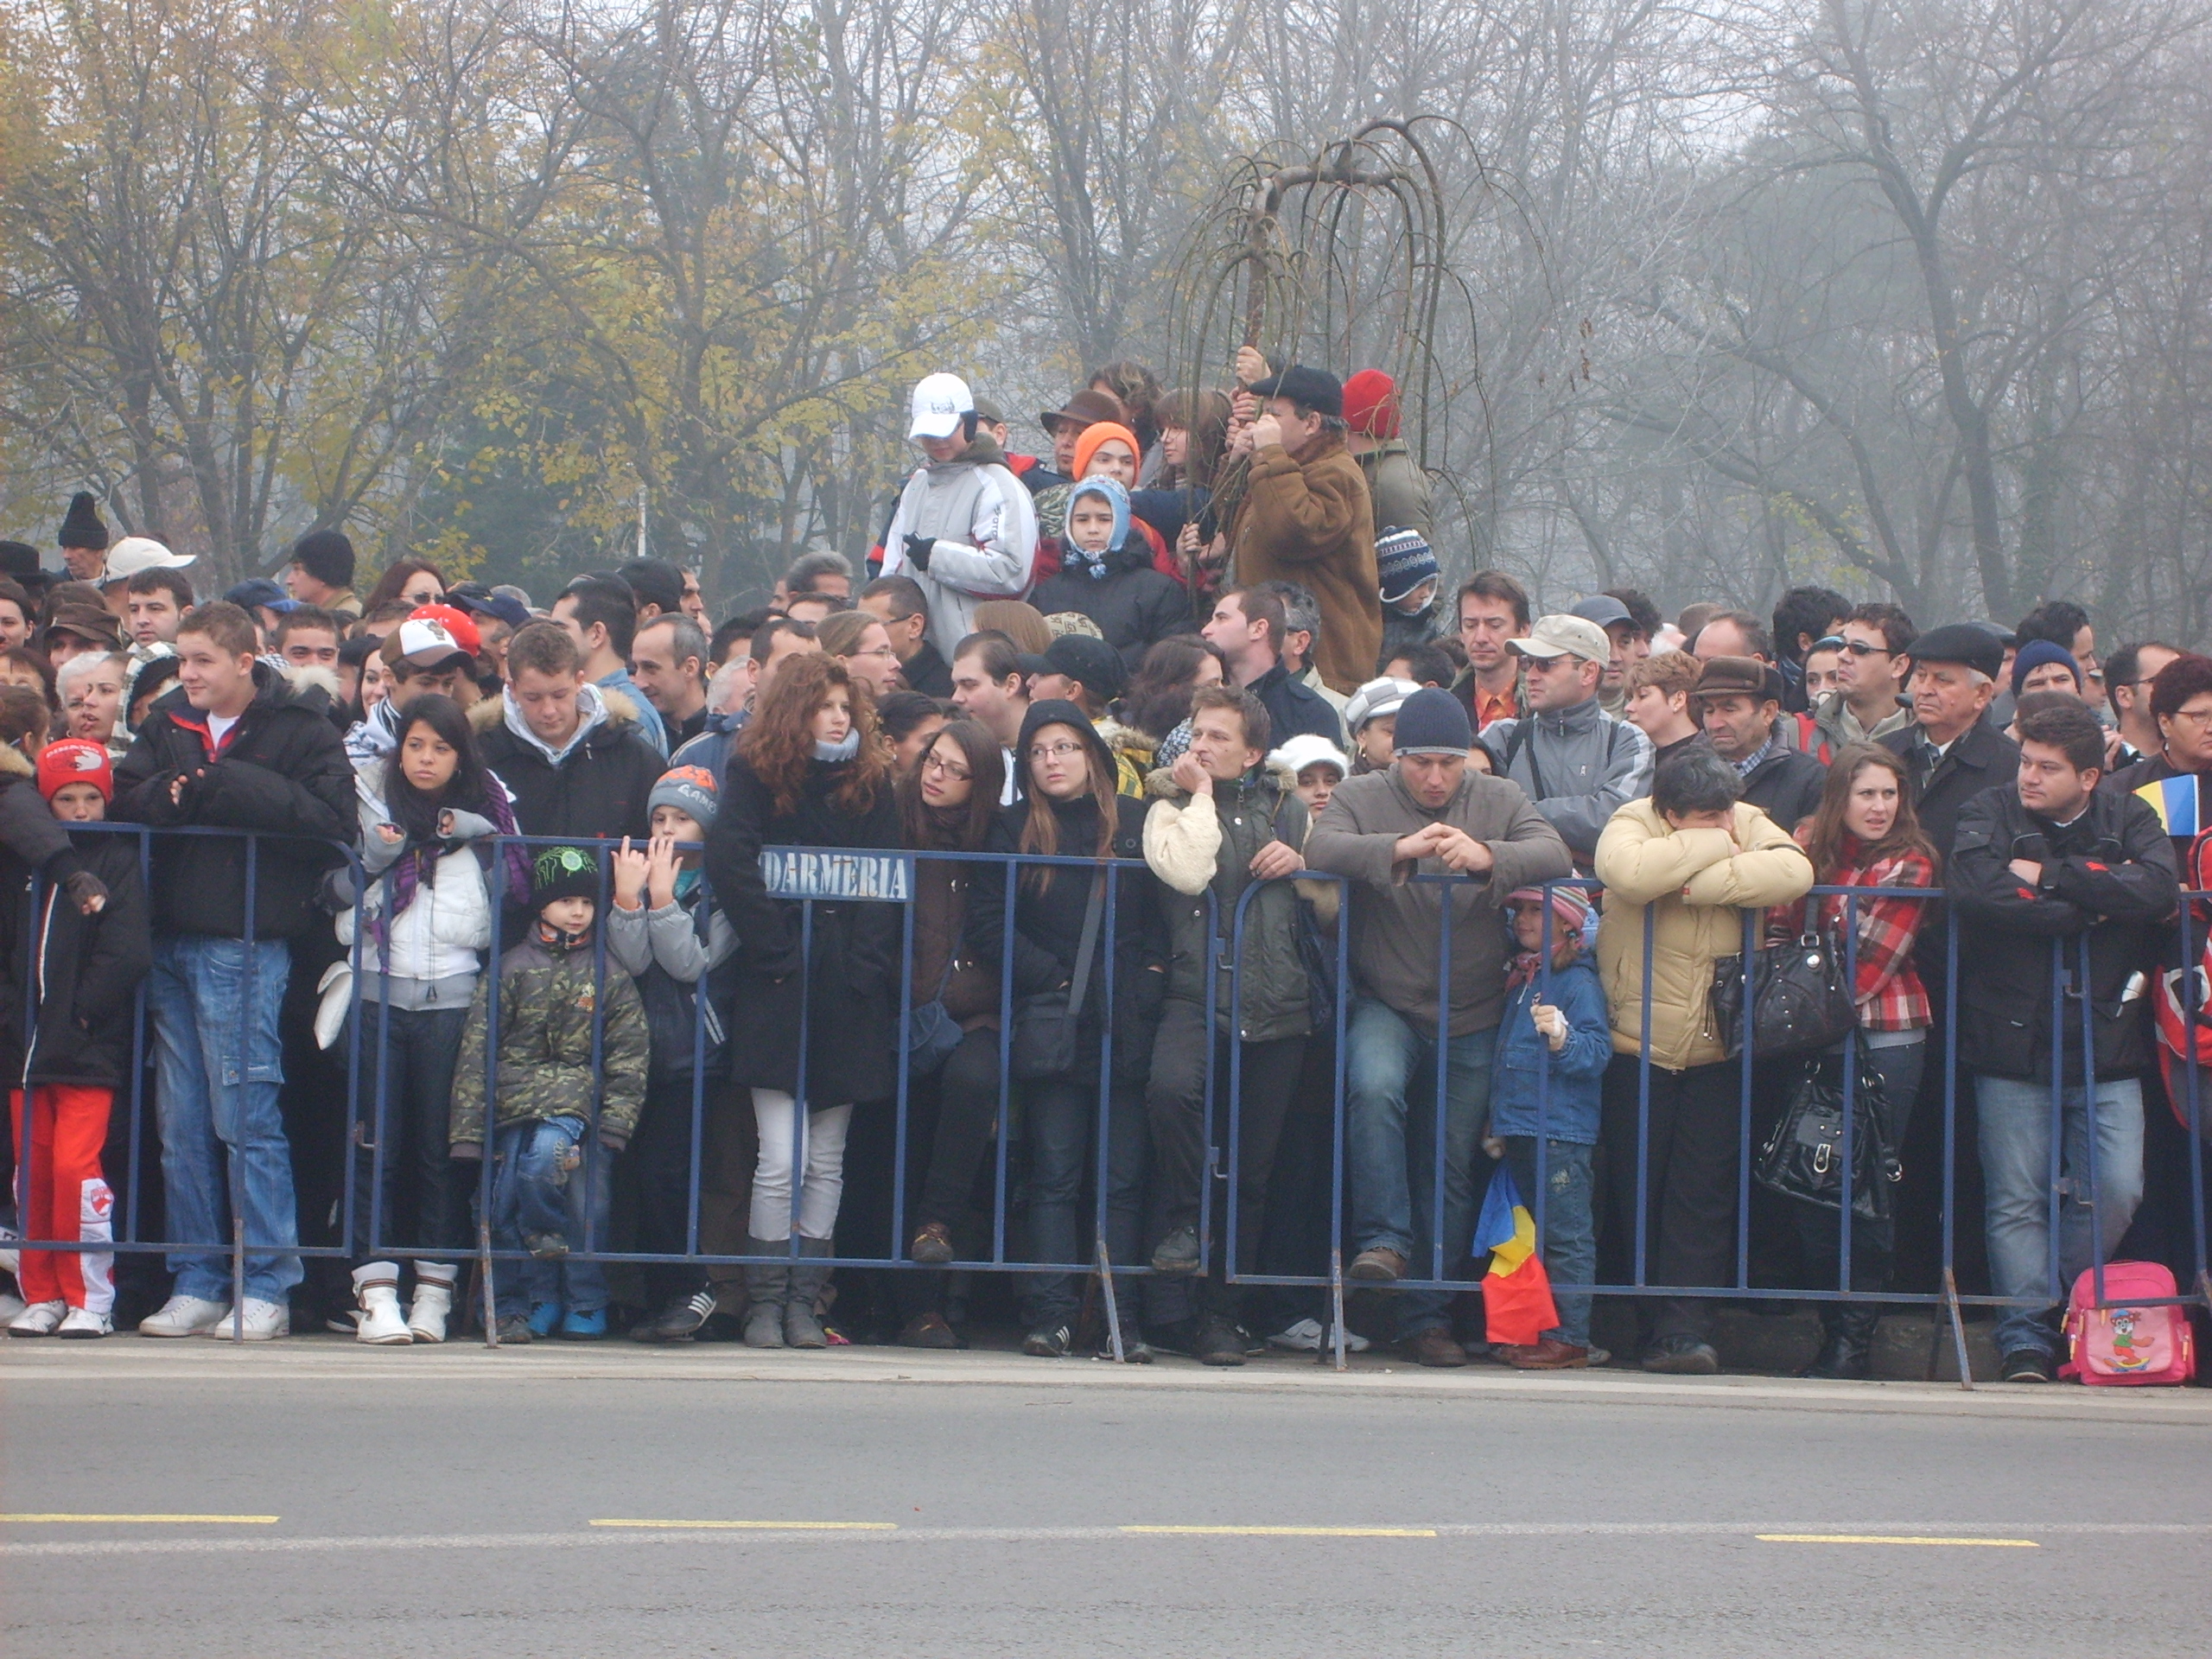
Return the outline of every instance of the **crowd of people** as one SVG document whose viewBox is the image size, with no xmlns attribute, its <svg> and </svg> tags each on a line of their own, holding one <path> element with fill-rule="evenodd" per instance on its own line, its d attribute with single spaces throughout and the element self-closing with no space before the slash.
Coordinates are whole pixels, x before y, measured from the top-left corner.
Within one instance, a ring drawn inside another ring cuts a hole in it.
<svg viewBox="0 0 2212 1659">
<path fill-rule="evenodd" d="M 1245 352 L 1231 390 L 1169 391 L 1120 362 L 1039 416 L 1051 454 L 1017 454 L 1004 414 L 948 373 L 913 388 L 908 435 L 921 454 L 863 571 L 827 550 L 798 559 L 766 606 L 710 624 L 696 578 L 652 557 L 575 577 L 549 605 L 401 559 L 357 598 L 353 548 L 334 530 L 301 539 L 283 576 L 196 596 L 186 555 L 107 531 L 88 496 L 63 521 L 63 575 L 0 543 L 1 1046 L 19 1069 L 10 1157 L 23 1248 L 12 1336 L 103 1337 L 134 1295 L 142 1334 L 276 1338 L 308 1317 L 377 1345 L 441 1341 L 469 1311 L 462 1275 L 488 1246 L 499 1339 L 739 1337 L 755 1346 L 963 1345 L 993 1294 L 972 1265 L 1002 1262 L 1025 1353 L 1147 1359 L 1160 1347 L 1221 1365 L 1337 1339 L 1317 1290 L 1238 1279 L 1323 1279 L 1340 1247 L 1361 1328 L 1426 1366 L 1466 1363 L 1476 1213 L 1500 1179 L 1536 1211 L 1558 1324 L 1491 1357 L 1538 1372 L 1598 1364 L 1590 1284 L 1700 1292 L 1633 1297 L 1633 1364 L 1676 1375 L 1716 1372 L 1716 1292 L 1751 1284 L 1831 1290 L 1813 1375 L 1866 1376 L 1881 1299 L 1949 1266 L 2004 1300 L 1996 1334 L 2007 1380 L 2052 1378 L 2063 1282 L 2122 1245 L 2186 1259 L 2191 1052 L 2155 1034 L 2197 870 L 2197 779 L 2212 767 L 2212 658 L 2149 640 L 2100 657 L 2088 617 L 2054 601 L 2009 629 L 1795 588 L 1768 619 L 1699 603 L 1669 620 L 1626 588 L 1541 614 L 1516 577 L 1478 569 L 1445 601 L 1427 497 L 1387 375 L 1274 366 Z M 1850 1215 L 1760 1191 L 1740 1217 L 1743 1164 L 1808 1066 L 1850 1049 L 1892 1201 Z M 1746 944 L 1847 934 L 1857 1027 L 1826 1055 L 1754 1056 L 1750 1144 L 1737 1039 L 1714 1007 Z M 908 906 L 779 887 L 769 848 L 913 854 Z M 1926 1242 L 1945 1207 L 1980 1203 L 1979 1249 L 1935 1264 Z M 118 1207 L 168 1262 L 111 1251 Z M 302 1246 L 348 1254 L 346 1282 L 316 1283 Z M 1956 1099 L 1961 1179 L 1933 1152 Z M 1342 1071 L 1344 1185 L 1331 1150 Z"/>
</svg>

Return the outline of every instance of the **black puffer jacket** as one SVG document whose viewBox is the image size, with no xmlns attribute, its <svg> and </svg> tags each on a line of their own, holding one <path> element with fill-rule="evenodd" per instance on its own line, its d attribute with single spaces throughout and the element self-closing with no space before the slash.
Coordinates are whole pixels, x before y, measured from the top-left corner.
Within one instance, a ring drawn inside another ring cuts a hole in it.
<svg viewBox="0 0 2212 1659">
<path fill-rule="evenodd" d="M 2054 953 L 2061 987 L 2062 1042 L 2069 1081 L 2082 1082 L 2082 944 L 2086 933 L 2089 1025 L 2097 1077 L 2126 1077 L 2151 1061 L 2148 981 L 2179 894 L 2171 842 L 2152 808 L 2136 797 L 2097 791 L 2075 821 L 2062 828 L 2025 809 L 2014 785 L 1999 785 L 1967 802 L 1959 813 L 1946 884 L 1961 934 L 1959 1040 L 1961 1062 L 1974 1071 L 2005 1077 L 2046 1081 L 2051 1077 Z M 2009 867 L 2018 859 L 2040 865 L 2041 878 L 2032 887 Z"/>
<path fill-rule="evenodd" d="M 1113 968 L 1113 1066 L 1117 1083 L 1140 1086 L 1148 1076 L 1151 1039 L 1165 992 L 1168 939 L 1159 880 L 1147 868 L 1120 868 L 1112 878 L 1111 956 L 1096 962 L 1082 1019 L 1091 1056 L 1104 1019 L 1106 996 L 1099 969 L 1109 959 Z M 1074 866 L 1055 866 L 1043 879 L 1018 883 L 1013 945 L 1013 995 L 1017 999 L 1069 985 L 1074 975 L 1094 874 Z M 1032 810 L 1055 814 L 1058 856 L 1089 856 L 1096 847 L 1099 823 L 1097 804 L 1087 794 L 1071 802 L 1055 802 L 1039 796 L 1003 809 L 985 848 L 989 853 L 1019 853 L 1022 832 Z M 969 951 L 980 962 L 995 966 L 1004 961 L 1006 898 L 1003 880 L 983 880 L 969 889 L 968 923 Z M 1087 736 L 1109 770 L 1115 762 L 1103 741 L 1074 703 L 1049 700 L 1031 705 L 1015 753 L 1026 756 L 1036 733 L 1046 725 L 1064 725 Z M 1128 796 L 1117 796 L 1112 857 L 1142 862 L 1146 803 Z M 1110 943 L 1103 909 L 1099 937 L 1102 947 Z"/>
<path fill-rule="evenodd" d="M 328 719 L 329 696 L 319 684 L 295 689 L 263 662 L 253 665 L 257 695 L 219 748 L 210 743 L 207 716 L 189 704 L 181 688 L 157 702 L 117 771 L 110 818 L 164 828 L 190 825 L 262 832 L 256 876 L 254 928 L 257 938 L 296 938 L 329 920 L 313 902 L 322 872 L 344 860 L 330 842 L 353 843 L 359 829 L 355 777 L 340 734 Z M 246 858 L 240 837 L 193 836 L 155 838 L 150 882 L 155 926 L 162 932 L 244 938 Z M 178 778 L 186 779 L 180 798 L 171 798 Z"/>
<path fill-rule="evenodd" d="M 8 1086 L 65 1084 L 116 1089 L 126 1079 L 132 1046 L 135 990 L 151 966 L 151 948 L 146 895 L 140 874 L 138 838 L 134 835 L 87 830 L 76 838 L 81 863 L 106 886 L 108 899 L 99 913 L 86 917 L 62 888 L 50 881 L 39 882 L 34 899 L 28 877 L 10 887 L 10 911 L 24 923 L 13 931 L 7 982 L 0 989 L 0 1073 Z M 23 1023 L 26 1006 L 35 997 L 35 1052 L 25 1059 Z"/>
<path fill-rule="evenodd" d="M 1104 575 L 1096 577 L 1064 562 L 1060 571 L 1039 583 L 1029 601 L 1045 615 L 1063 612 L 1080 613 L 1096 623 L 1105 640 L 1122 653 L 1126 665 L 1133 670 L 1150 645 L 1174 633 L 1192 632 L 1193 626 L 1188 594 L 1180 584 L 1153 566 L 1150 546 L 1135 532 L 1103 556 Z"/>
<path fill-rule="evenodd" d="M 706 877 L 737 933 L 729 1027 L 729 1075 L 738 1084 L 797 1092 L 804 985 L 807 1097 L 810 1109 L 886 1100 L 893 1096 L 902 911 L 898 904 L 870 900 L 813 900 L 810 954 L 802 958 L 803 903 L 769 895 L 763 879 L 760 852 L 767 846 L 896 849 L 901 843 L 899 819 L 888 779 L 880 784 L 866 810 L 851 811 L 832 798 L 852 764 L 813 761 L 798 802 L 786 812 L 742 754 L 733 754 L 705 853 Z"/>
<path fill-rule="evenodd" d="M 484 764 L 505 782 L 512 797 L 517 829 L 524 836 L 583 839 L 647 836 L 651 824 L 647 796 L 669 763 L 641 733 L 633 706 L 624 695 L 587 685 L 583 695 L 591 727 L 556 762 L 542 745 L 518 729 L 519 715 L 511 716 L 505 696 L 480 702 L 470 710 Z"/>
</svg>

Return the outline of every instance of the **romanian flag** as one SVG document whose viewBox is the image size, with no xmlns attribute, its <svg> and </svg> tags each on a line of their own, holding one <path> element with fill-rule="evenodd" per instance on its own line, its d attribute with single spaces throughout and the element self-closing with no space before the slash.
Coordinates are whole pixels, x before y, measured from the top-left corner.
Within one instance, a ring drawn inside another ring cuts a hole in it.
<svg viewBox="0 0 2212 1659">
<path fill-rule="evenodd" d="M 1489 1253 L 1491 1262 L 1483 1284 L 1487 1341 L 1522 1346 L 1535 1344 L 1544 1332 L 1560 1324 L 1547 1272 L 1536 1254 L 1535 1220 L 1522 1201 L 1509 1168 L 1501 1162 L 1493 1173 L 1472 1243 L 1475 1254 Z"/>
<path fill-rule="evenodd" d="M 2170 836 L 2184 839 L 2193 837 L 2206 827 L 2200 815 L 2197 775 L 2187 773 L 2153 781 L 2133 791 L 2152 808 Z"/>
</svg>

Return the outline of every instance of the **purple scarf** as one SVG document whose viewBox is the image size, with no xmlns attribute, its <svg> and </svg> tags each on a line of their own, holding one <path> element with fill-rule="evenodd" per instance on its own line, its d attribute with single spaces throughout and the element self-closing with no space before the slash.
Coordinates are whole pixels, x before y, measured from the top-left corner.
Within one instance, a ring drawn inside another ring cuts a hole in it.
<svg viewBox="0 0 2212 1659">
<path fill-rule="evenodd" d="M 390 964 L 390 933 L 391 919 L 407 909 L 427 878 L 432 862 L 448 850 L 444 842 L 416 843 L 404 852 L 391 871 L 391 902 L 386 909 L 369 918 L 370 934 L 379 948 L 379 963 L 387 971 Z M 531 868 L 527 850 L 519 842 L 509 841 L 499 849 L 505 871 L 506 901 L 518 906 L 526 906 L 531 891 Z M 485 804 L 480 815 L 491 821 L 498 836 L 512 837 L 518 833 L 506 791 L 495 774 L 485 773 Z"/>
</svg>

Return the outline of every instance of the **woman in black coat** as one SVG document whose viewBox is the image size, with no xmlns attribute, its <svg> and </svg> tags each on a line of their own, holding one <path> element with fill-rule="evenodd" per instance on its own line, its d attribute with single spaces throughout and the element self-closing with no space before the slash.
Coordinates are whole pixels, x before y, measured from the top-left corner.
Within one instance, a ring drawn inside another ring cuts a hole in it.
<svg viewBox="0 0 2212 1659">
<path fill-rule="evenodd" d="M 861 899 L 812 900 L 810 947 L 803 951 L 806 904 L 769 895 L 762 874 L 763 847 L 897 849 L 901 837 L 887 747 L 880 741 L 871 696 L 835 658 L 810 653 L 785 664 L 748 725 L 728 766 L 724 796 L 706 842 L 705 873 L 737 936 L 734 997 L 729 1024 L 732 1080 L 750 1088 L 760 1134 L 747 1254 L 784 1255 L 796 1230 L 803 1258 L 828 1257 L 842 1193 L 844 1145 L 855 1103 L 882 1102 L 893 1094 L 902 911 L 897 904 Z M 829 1270 L 807 1260 L 796 1268 L 750 1268 L 747 1342 L 758 1346 L 824 1346 L 813 1305 Z M 798 1119 L 803 1036 L 804 1116 Z"/>
<path fill-rule="evenodd" d="M 1143 1095 L 1153 1034 L 1164 994 L 1167 937 L 1157 880 L 1141 863 L 1144 803 L 1116 793 L 1116 767 L 1109 747 L 1074 702 L 1046 699 L 1030 706 L 1014 754 L 1024 772 L 1027 798 L 1002 810 L 987 849 L 999 852 L 1138 861 L 1138 868 L 1025 867 L 1016 885 L 1011 945 L 1014 997 L 1073 988 L 1091 894 L 1103 893 L 1091 973 L 1084 989 L 1074 1064 L 1067 1071 L 1025 1084 L 1031 1242 L 1037 1260 L 1057 1263 L 1088 1262 L 1096 1255 L 1094 1230 L 1078 1213 L 1084 1174 L 1098 1141 L 1102 1046 L 1110 1052 L 1104 1185 L 1108 1253 L 1116 1264 L 1140 1261 L 1146 1127 Z M 1078 1301 L 1076 1276 L 1066 1273 L 1024 1277 L 1025 1353 L 1051 1357 L 1070 1353 Z M 1003 879 L 977 883 L 968 905 L 970 950 L 983 963 L 1003 963 L 1007 943 Z M 1135 1283 L 1116 1284 L 1125 1354 L 1148 1358 L 1136 1337 Z"/>
</svg>

